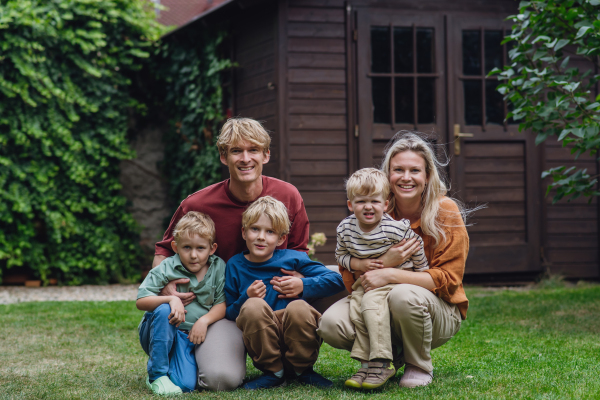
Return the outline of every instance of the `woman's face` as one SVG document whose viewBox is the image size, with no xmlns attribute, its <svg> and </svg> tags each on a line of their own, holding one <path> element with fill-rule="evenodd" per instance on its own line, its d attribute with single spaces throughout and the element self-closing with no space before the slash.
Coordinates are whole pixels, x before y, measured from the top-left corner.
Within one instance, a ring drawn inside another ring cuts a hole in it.
<svg viewBox="0 0 600 400">
<path fill-rule="evenodd" d="M 426 166 L 425 161 L 422 156 L 414 152 L 408 150 L 399 153 L 392 157 L 390 161 L 390 184 L 395 197 L 397 201 L 405 203 L 419 202 L 427 181 Z"/>
</svg>

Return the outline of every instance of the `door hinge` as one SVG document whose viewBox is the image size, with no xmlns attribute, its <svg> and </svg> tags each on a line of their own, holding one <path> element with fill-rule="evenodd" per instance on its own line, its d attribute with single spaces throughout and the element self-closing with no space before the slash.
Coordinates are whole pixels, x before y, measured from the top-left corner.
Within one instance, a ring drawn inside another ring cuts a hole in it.
<svg viewBox="0 0 600 400">
<path fill-rule="evenodd" d="M 355 29 L 353 31 L 353 40 L 356 41 L 358 40 L 358 31 L 359 30 Z"/>
<path fill-rule="evenodd" d="M 355 125 L 354 130 L 354 135 L 355 137 L 359 137 L 359 125 Z"/>
</svg>

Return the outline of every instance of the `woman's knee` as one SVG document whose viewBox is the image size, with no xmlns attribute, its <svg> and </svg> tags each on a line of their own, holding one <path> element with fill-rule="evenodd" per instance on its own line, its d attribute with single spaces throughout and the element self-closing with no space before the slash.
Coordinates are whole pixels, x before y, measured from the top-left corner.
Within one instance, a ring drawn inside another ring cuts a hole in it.
<svg viewBox="0 0 600 400">
<path fill-rule="evenodd" d="M 216 391 L 232 391 L 239 387 L 242 383 L 245 376 L 245 368 L 243 372 L 219 367 L 218 365 L 213 368 L 207 370 L 202 378 L 198 380 L 199 387 L 209 390 Z"/>
</svg>

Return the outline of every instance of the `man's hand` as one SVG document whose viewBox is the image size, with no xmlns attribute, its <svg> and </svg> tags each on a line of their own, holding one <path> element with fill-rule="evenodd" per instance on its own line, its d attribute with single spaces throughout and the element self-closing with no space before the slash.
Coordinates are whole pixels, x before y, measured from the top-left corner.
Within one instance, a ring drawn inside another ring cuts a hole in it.
<svg viewBox="0 0 600 400">
<path fill-rule="evenodd" d="M 177 284 L 184 284 L 189 282 L 189 279 L 185 278 L 182 278 L 171 281 L 166 285 L 164 287 L 159 293 L 159 295 L 164 296 L 175 296 L 179 298 L 184 306 L 188 305 L 196 298 L 195 294 L 190 292 L 186 293 L 179 293 L 176 288 Z"/>
<path fill-rule="evenodd" d="M 284 277 L 273 277 L 270 283 L 277 292 L 282 293 L 277 298 L 298 298 L 303 291 L 303 281 L 299 278 L 291 276 L 286 276 Z"/>
<path fill-rule="evenodd" d="M 185 321 L 185 314 L 186 312 L 183 305 L 181 300 L 177 297 L 173 297 L 169 304 L 171 308 L 171 312 L 168 317 L 169 319 L 169 323 L 178 327 L 181 323 Z"/>
<path fill-rule="evenodd" d="M 261 298 L 261 299 L 265 297 L 266 293 L 266 286 L 262 280 L 256 280 L 248 287 L 247 292 L 248 297 L 252 298 L 253 297 Z"/>
<path fill-rule="evenodd" d="M 204 318 L 199 318 L 193 326 L 189 333 L 188 338 L 191 342 L 195 344 L 199 344 L 203 343 L 206 337 L 207 330 L 208 324 Z"/>
<path fill-rule="evenodd" d="M 299 272 L 294 270 L 287 270 L 282 268 L 280 269 L 283 274 L 298 278 L 303 279 L 301 278 L 305 278 L 306 277 Z M 275 277 L 278 278 L 280 277 Z"/>
</svg>

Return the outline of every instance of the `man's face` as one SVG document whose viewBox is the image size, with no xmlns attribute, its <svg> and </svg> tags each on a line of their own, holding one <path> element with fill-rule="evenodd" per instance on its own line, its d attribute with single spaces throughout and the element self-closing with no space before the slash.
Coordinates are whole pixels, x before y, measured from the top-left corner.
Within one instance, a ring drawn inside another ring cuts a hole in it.
<svg viewBox="0 0 600 400">
<path fill-rule="evenodd" d="M 223 164 L 228 166 L 229 172 L 232 180 L 241 183 L 251 183 L 261 178 L 263 166 L 270 160 L 270 152 L 264 153 L 262 147 L 246 141 L 241 141 L 231 146 L 228 151 L 226 156 L 221 155 L 220 159 Z"/>
</svg>

